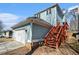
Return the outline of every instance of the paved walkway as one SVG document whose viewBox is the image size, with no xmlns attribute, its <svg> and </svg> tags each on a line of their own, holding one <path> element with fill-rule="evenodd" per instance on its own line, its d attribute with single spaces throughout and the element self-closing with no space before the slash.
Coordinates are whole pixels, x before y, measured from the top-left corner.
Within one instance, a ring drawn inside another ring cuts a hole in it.
<svg viewBox="0 0 79 59">
<path fill-rule="evenodd" d="M 6 42 L 0 43 L 0 54 L 10 51 L 12 51 L 12 50 L 25 46 L 21 43 L 16 41 L 12 41 L 10 42 Z"/>
<path fill-rule="evenodd" d="M 30 50 L 26 48 L 28 47 L 23 46 L 23 47 L 18 48 L 14 50 L 1 54 L 4 55 L 24 55 L 28 53 L 29 51 Z"/>
</svg>

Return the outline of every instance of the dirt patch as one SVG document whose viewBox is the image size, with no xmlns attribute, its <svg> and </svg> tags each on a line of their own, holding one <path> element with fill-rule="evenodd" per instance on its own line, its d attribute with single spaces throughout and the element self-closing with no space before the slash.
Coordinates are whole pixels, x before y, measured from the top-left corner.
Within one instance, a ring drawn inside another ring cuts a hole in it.
<svg viewBox="0 0 79 59">
<path fill-rule="evenodd" d="M 61 55 L 61 52 L 60 51 L 53 48 L 51 48 L 46 46 L 42 46 L 38 48 L 37 47 L 36 51 L 33 51 L 35 52 L 31 55 Z"/>
<path fill-rule="evenodd" d="M 36 49 L 36 51 L 33 51 L 35 52 L 31 55 L 78 55 L 76 52 L 67 45 L 61 45 L 61 47 L 57 49 L 48 47 L 47 46 L 43 46 Z"/>
<path fill-rule="evenodd" d="M 73 43 L 77 42 L 76 37 L 74 37 L 72 32 L 68 32 L 68 36 L 66 40 L 67 43 Z"/>
<path fill-rule="evenodd" d="M 61 45 L 59 49 L 62 54 L 65 55 L 77 55 L 79 54 L 75 52 L 77 51 L 75 51 L 67 44 L 63 45 Z"/>
</svg>

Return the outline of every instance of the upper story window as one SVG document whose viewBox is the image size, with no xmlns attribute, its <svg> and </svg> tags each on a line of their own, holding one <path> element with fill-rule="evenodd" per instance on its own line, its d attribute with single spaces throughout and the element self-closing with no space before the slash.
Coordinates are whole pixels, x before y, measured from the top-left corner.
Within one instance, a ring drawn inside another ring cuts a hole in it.
<svg viewBox="0 0 79 59">
<path fill-rule="evenodd" d="M 36 17 L 37 17 L 37 14 L 33 15 Z"/>
<path fill-rule="evenodd" d="M 39 18 L 40 18 L 40 13 L 35 16 Z"/>
<path fill-rule="evenodd" d="M 51 14 L 51 9 L 49 9 L 49 14 Z"/>
<path fill-rule="evenodd" d="M 51 14 L 51 9 L 49 9 L 46 11 L 46 15 Z"/>
<path fill-rule="evenodd" d="M 48 15 L 48 9 L 46 12 L 46 15 Z"/>
<path fill-rule="evenodd" d="M 38 18 L 40 18 L 40 14 L 38 14 Z"/>
</svg>

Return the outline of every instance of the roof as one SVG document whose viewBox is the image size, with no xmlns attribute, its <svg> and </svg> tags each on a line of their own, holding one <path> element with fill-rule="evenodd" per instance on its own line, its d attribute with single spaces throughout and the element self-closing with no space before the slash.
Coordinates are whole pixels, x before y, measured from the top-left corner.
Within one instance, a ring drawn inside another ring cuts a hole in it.
<svg viewBox="0 0 79 59">
<path fill-rule="evenodd" d="M 13 30 L 3 30 L 5 31 L 1 31 L 4 32 L 9 32 Z"/>
<path fill-rule="evenodd" d="M 79 6 L 77 5 L 75 6 L 73 6 L 68 9 L 69 11 L 74 9 L 79 8 Z"/>
<path fill-rule="evenodd" d="M 56 3 L 57 4 L 55 4 L 52 6 L 41 11 L 35 14 L 35 15 L 43 12 L 51 8 L 58 7 L 60 6 Z"/>
<path fill-rule="evenodd" d="M 17 24 L 12 27 L 14 29 L 25 25 L 29 23 L 33 23 L 44 27 L 49 28 L 51 25 L 47 22 L 39 18 L 35 17 L 30 17 L 25 20 Z"/>
</svg>

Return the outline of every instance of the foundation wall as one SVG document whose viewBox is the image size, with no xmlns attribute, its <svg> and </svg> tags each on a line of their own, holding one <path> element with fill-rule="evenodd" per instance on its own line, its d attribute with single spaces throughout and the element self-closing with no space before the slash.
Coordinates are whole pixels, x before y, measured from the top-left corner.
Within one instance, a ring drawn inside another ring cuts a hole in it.
<svg viewBox="0 0 79 59">
<path fill-rule="evenodd" d="M 39 42 L 33 42 L 32 47 L 32 49 L 34 49 L 38 47 L 39 46 Z"/>
<path fill-rule="evenodd" d="M 35 42 L 31 43 L 26 43 L 26 47 L 30 50 L 31 50 L 35 49 L 41 45 L 40 42 Z"/>
<path fill-rule="evenodd" d="M 32 50 L 32 43 L 26 43 L 25 46 L 30 50 Z"/>
</svg>

